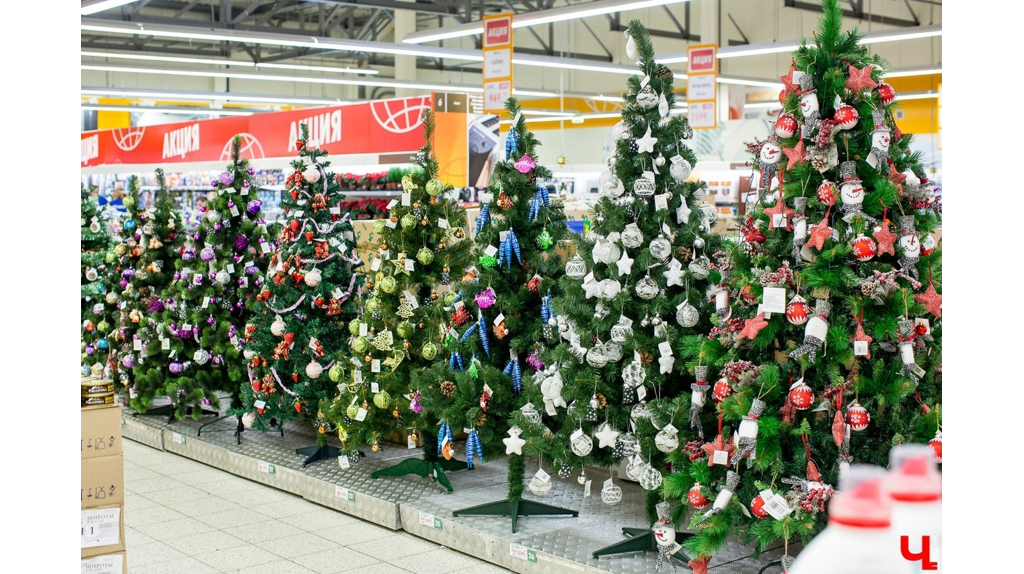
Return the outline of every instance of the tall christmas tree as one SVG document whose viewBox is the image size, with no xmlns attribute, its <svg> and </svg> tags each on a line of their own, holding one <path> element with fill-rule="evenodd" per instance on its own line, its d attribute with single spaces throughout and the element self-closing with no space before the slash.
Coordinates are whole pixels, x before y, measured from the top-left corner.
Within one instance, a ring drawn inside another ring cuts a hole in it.
<svg viewBox="0 0 1024 574">
<path fill-rule="evenodd" d="M 434 378 L 432 368 L 440 358 L 460 292 L 455 289 L 471 261 L 471 241 L 464 241 L 466 214 L 449 192 L 452 188 L 437 180 L 438 164 L 432 151 L 433 119 L 429 114 L 424 120 L 426 143 L 416 158 L 417 169 L 403 178 L 403 195 L 389 207 L 389 219 L 374 222 L 381 244 L 371 264 L 364 290 L 368 290 L 360 320 L 349 322 L 353 369 L 347 374 L 333 412 L 345 453 L 354 454 L 354 449 L 367 445 L 376 453 L 386 438 L 397 430 L 412 427 L 411 438 L 422 436 L 424 458 L 407 460 L 396 467 L 375 472 L 372 476 L 396 476 L 413 473 L 434 478 L 451 489 L 443 471 L 464 468 L 467 464 L 440 456 L 439 445 L 448 443 L 433 440 L 438 418 L 423 410 L 421 399 L 429 387 L 442 384 Z"/>
<path fill-rule="evenodd" d="M 100 376 L 104 370 L 104 363 L 110 349 L 110 328 L 117 323 L 117 284 L 116 257 L 112 250 L 114 240 L 101 218 L 101 210 L 96 199 L 83 185 L 81 189 L 81 293 L 82 343 L 82 374 Z"/>
<path fill-rule="evenodd" d="M 553 301 L 562 343 L 544 358 L 545 367 L 534 375 L 527 395 L 540 412 L 523 413 L 525 441 L 555 461 L 561 475 L 569 474 L 570 468 L 590 464 L 611 466 L 628 459 L 627 474 L 650 492 L 650 521 L 655 523 L 654 506 L 659 500 L 665 453 L 677 447 L 679 430 L 688 428 L 689 412 L 668 401 L 684 390 L 683 376 L 687 371 L 683 342 L 709 330 L 716 308 L 709 302 L 720 293 L 720 271 L 709 256 L 718 252 L 722 239 L 710 232 L 717 215 L 713 205 L 705 204 L 706 184 L 688 179 L 697 158 L 684 142 L 693 135 L 686 118 L 672 113 L 674 97 L 672 72 L 656 63 L 649 32 L 636 20 L 629 24 L 628 56 L 638 58 L 640 74 L 630 77 L 621 122 L 612 129 L 617 145 L 612 169 L 600 176 L 601 196 L 596 205 L 590 234 L 578 243 L 578 251 L 566 265 L 566 276 L 559 280 L 563 293 Z M 621 488 L 611 483 L 601 490 L 602 499 L 611 505 L 621 500 Z M 650 531 L 633 542 L 652 546 L 656 539 Z M 588 479 L 581 471 L 581 484 Z"/>
<path fill-rule="evenodd" d="M 141 318 L 138 302 L 139 294 L 132 280 L 136 271 L 143 249 L 141 244 L 142 230 L 146 216 L 142 204 L 138 177 L 133 175 L 128 179 L 126 195 L 123 199 L 125 214 L 121 219 L 121 242 L 114 247 L 114 253 L 117 260 L 117 305 L 119 310 L 113 338 L 116 342 L 108 356 L 108 367 L 111 373 L 118 373 L 114 379 L 119 392 L 130 391 L 134 380 L 132 370 L 136 364 L 137 354 L 131 338 L 127 337 L 127 333 Z"/>
<path fill-rule="evenodd" d="M 302 136 L 298 143 L 299 159 L 292 162 L 293 171 L 286 185 L 290 192 L 284 196 L 282 206 L 288 214 L 277 249 L 270 257 L 266 283 L 257 298 L 259 308 L 245 328 L 245 358 L 250 359 L 249 378 L 241 387 L 243 421 L 261 431 L 269 430 L 268 420 L 276 420 L 277 424 L 300 417 L 310 419 L 317 431 L 317 445 L 297 451 L 308 456 L 304 464 L 338 456 L 338 449 L 327 446 L 327 433 L 332 428 L 320 406 L 328 407 L 336 393 L 335 385 L 343 380 L 349 362 L 338 360 L 349 344 L 346 322 L 354 318 L 358 309 L 353 291 L 359 286 L 354 270 L 362 263 L 353 253 L 354 235 L 348 212 L 342 216 L 339 204 L 345 199 L 324 151 L 308 148 L 308 128 L 302 123 Z"/>
<path fill-rule="evenodd" d="M 713 383 L 715 410 L 704 417 L 719 430 L 711 442 L 697 438 L 673 457 L 678 471 L 664 480 L 664 494 L 698 508 L 690 522 L 699 532 L 684 545 L 706 563 L 729 535 L 747 534 L 761 551 L 781 539 L 800 538 L 806 541 L 826 524 L 825 508 L 843 469 L 853 462 L 885 466 L 890 448 L 897 443 L 933 441 L 940 455 L 941 332 L 941 253 L 928 236 L 940 224 L 938 202 L 920 167 L 918 154 L 910 152 L 911 136 L 901 132 L 893 120 L 895 91 L 882 80 L 887 64 L 858 43 L 859 33 L 842 31 L 842 8 L 837 0 L 823 0 L 824 14 L 813 40 L 796 49 L 781 98 L 785 106 L 767 140 L 751 146 L 760 175 L 761 196 L 743 223 L 742 243 L 728 254 L 729 285 L 741 295 L 732 302 L 732 314 L 744 326 L 737 332 L 716 328 L 708 341 L 688 342 L 690 354 L 700 353 Z"/>
<path fill-rule="evenodd" d="M 239 155 L 241 138 L 233 139 L 231 163 L 213 184 L 216 195 L 208 204 L 201 224 L 175 263 L 174 284 L 165 294 L 166 320 L 154 329 L 164 337 L 160 344 L 148 347 L 146 362 L 134 370 L 136 396 L 130 405 L 140 412 L 146 412 L 155 396 L 167 396 L 171 399 L 170 416 L 183 418 L 190 413 L 197 420 L 202 416 L 204 405 L 219 409 L 218 392 L 231 394 L 234 402 L 238 400 L 239 386 L 246 378 L 246 362 L 241 353 L 243 330 L 251 315 L 248 307 L 260 291 L 261 273 L 272 247 L 266 238 L 266 224 L 261 215 L 261 202 L 257 197 L 258 183 L 248 162 Z"/>
<path fill-rule="evenodd" d="M 522 397 L 523 374 L 538 364 L 544 346 L 556 343 L 557 333 L 547 322 L 550 317 L 549 300 L 560 292 L 557 280 L 563 273 L 564 259 L 554 249 L 561 243 L 563 247 L 573 235 L 566 225 L 563 203 L 549 196 L 550 169 L 538 164 L 538 141 L 527 128 L 518 102 L 511 97 L 505 105 L 514 122 L 506 141 L 506 158 L 495 166 L 489 201 L 485 202 L 476 221 L 475 247 L 478 259 L 454 317 L 446 361 L 433 365 L 433 378 L 443 383 L 422 388 L 422 403 L 427 420 L 438 419 L 454 431 L 467 428 L 466 461 L 472 465 L 506 452 L 505 435 L 515 423 L 512 414 L 526 402 Z M 519 515 L 554 513 L 567 515 L 575 512 L 522 500 L 524 473 L 523 452 L 513 452 L 509 462 L 509 496 L 505 501 L 457 511 L 456 515 L 512 515 L 513 532 Z"/>
</svg>

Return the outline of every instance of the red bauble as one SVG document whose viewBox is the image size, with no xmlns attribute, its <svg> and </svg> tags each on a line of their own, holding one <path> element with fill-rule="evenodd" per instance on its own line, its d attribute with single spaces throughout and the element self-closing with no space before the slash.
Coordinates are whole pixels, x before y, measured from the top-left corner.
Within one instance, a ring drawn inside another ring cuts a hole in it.
<svg viewBox="0 0 1024 574">
<path fill-rule="evenodd" d="M 719 403 L 732 394 L 733 390 L 727 379 L 721 377 L 715 384 L 713 388 L 713 393 L 712 397 L 715 403 Z"/>
<path fill-rule="evenodd" d="M 741 296 L 746 303 L 752 304 L 756 304 L 758 301 L 758 297 L 752 294 L 752 289 L 750 284 L 745 285 L 741 291 Z"/>
<path fill-rule="evenodd" d="M 762 519 L 766 518 L 770 516 L 768 512 L 764 510 L 765 501 L 763 499 L 760 495 L 757 495 L 752 501 L 750 506 L 753 514 L 756 518 Z"/>
<path fill-rule="evenodd" d="M 808 321 L 811 313 L 811 309 L 805 300 L 800 295 L 795 295 L 787 306 L 785 314 L 788 321 L 794 325 L 803 325 Z"/>
<path fill-rule="evenodd" d="M 301 225 L 299 221 L 297 219 L 289 222 L 289 227 L 293 233 L 298 233 L 299 230 Z"/>
<path fill-rule="evenodd" d="M 829 181 L 825 181 L 817 188 L 817 198 L 823 203 L 829 206 L 834 205 L 837 196 L 837 192 L 835 184 Z"/>
<path fill-rule="evenodd" d="M 751 243 L 755 243 L 762 244 L 766 241 L 766 235 L 760 230 L 755 228 L 745 235 L 746 240 Z"/>
<path fill-rule="evenodd" d="M 938 432 L 935 438 L 931 439 L 928 444 L 929 448 L 931 448 L 936 458 L 936 461 L 941 464 L 942 462 L 942 437 L 941 432 Z"/>
<path fill-rule="evenodd" d="M 855 127 L 859 119 L 859 115 L 857 111 L 854 107 L 847 104 L 841 104 L 836 110 L 834 116 L 834 122 L 837 127 L 842 130 L 849 130 Z"/>
<path fill-rule="evenodd" d="M 889 84 L 882 82 L 877 85 L 876 89 L 883 105 L 887 105 L 894 101 L 896 94 L 894 88 Z"/>
<path fill-rule="evenodd" d="M 258 392 L 260 389 L 260 382 L 258 379 L 254 379 L 251 384 L 254 392 Z"/>
<path fill-rule="evenodd" d="M 877 246 L 874 240 L 862 234 L 855 238 L 851 244 L 853 256 L 859 261 L 864 262 L 871 260 L 877 254 Z"/>
<path fill-rule="evenodd" d="M 784 89 L 780 91 L 779 96 L 779 100 L 780 104 L 785 105 L 786 101 L 787 93 L 785 89 Z"/>
<path fill-rule="evenodd" d="M 689 490 L 687 499 L 692 508 L 699 509 L 705 508 L 709 504 L 710 500 L 701 493 L 701 486 L 698 482 Z"/>
<path fill-rule="evenodd" d="M 791 387 L 788 398 L 790 403 L 798 410 L 807 410 L 813 403 L 814 395 L 812 389 L 800 380 Z"/>
<path fill-rule="evenodd" d="M 297 413 L 301 413 L 302 405 L 302 403 L 300 402 L 295 402 L 294 405 L 293 405 Z"/>
<path fill-rule="evenodd" d="M 853 431 L 860 431 L 865 430 L 870 422 L 870 416 L 866 409 L 857 403 L 852 403 L 848 409 L 847 414 L 846 421 L 850 426 Z"/>
<path fill-rule="evenodd" d="M 799 127 L 797 120 L 791 114 L 784 114 L 779 117 L 775 123 L 775 133 L 781 138 L 787 138 L 791 137 L 795 134 Z"/>
<path fill-rule="evenodd" d="M 305 232 L 305 237 L 307 240 L 307 242 L 311 242 L 314 236 L 314 232 Z"/>
</svg>

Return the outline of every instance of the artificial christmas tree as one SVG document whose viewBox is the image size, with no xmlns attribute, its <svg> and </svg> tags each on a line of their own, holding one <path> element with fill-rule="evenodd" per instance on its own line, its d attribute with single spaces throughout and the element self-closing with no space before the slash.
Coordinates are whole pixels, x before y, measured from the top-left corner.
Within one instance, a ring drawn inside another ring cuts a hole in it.
<svg viewBox="0 0 1024 574">
<path fill-rule="evenodd" d="M 394 200 L 389 207 L 389 218 L 374 223 L 380 242 L 369 269 L 361 318 L 350 323 L 352 368 L 348 369 L 331 413 L 346 454 L 363 445 L 379 452 L 386 437 L 409 426 L 411 437 L 423 437 L 423 459 L 409 459 L 394 467 L 377 471 L 371 476 L 398 476 L 411 473 L 432 477 L 451 490 L 444 471 L 465 468 L 467 464 L 442 456 L 432 434 L 439 420 L 423 412 L 419 397 L 432 385 L 444 391 L 452 383 L 433 379 L 431 369 L 440 358 L 461 284 L 461 280 L 471 262 L 471 242 L 464 239 L 466 214 L 451 195 L 451 188 L 437 180 L 438 164 L 432 152 L 433 118 L 428 115 L 424 120 L 426 143 L 416 158 L 417 169 L 403 177 L 401 200 Z"/>
<path fill-rule="evenodd" d="M 164 294 L 165 320 L 153 328 L 161 335 L 160 345 L 149 345 L 145 363 L 134 370 L 135 395 L 130 405 L 139 412 L 146 412 L 155 396 L 168 396 L 172 403 L 165 409 L 171 417 L 183 418 L 190 413 L 197 421 L 205 411 L 216 413 L 219 408 L 218 392 L 232 394 L 233 403 L 237 401 L 239 386 L 246 378 L 246 362 L 241 353 L 243 330 L 250 317 L 249 307 L 261 289 L 261 269 L 265 269 L 268 255 L 273 249 L 266 237 L 266 225 L 261 216 L 261 202 L 257 197 L 258 184 L 248 161 L 239 157 L 241 138 L 236 136 L 232 143 L 232 162 L 211 186 L 217 193 L 208 204 L 202 222 L 175 262 L 174 283 Z"/>
<path fill-rule="evenodd" d="M 101 210 L 96 199 L 83 185 L 81 189 L 81 269 L 82 367 L 82 375 L 103 375 L 105 362 L 110 351 L 112 326 L 116 326 L 118 317 L 116 256 L 112 250 L 114 239 L 110 234 L 106 224 L 101 219 Z"/>
<path fill-rule="evenodd" d="M 142 243 L 142 231 L 147 215 L 142 206 L 138 176 L 131 176 L 127 183 L 127 192 L 123 199 L 125 214 L 121 219 L 121 242 L 113 247 L 113 251 L 117 261 L 117 305 L 119 309 L 111 343 L 111 350 L 107 359 L 107 368 L 112 375 L 116 373 L 114 380 L 118 393 L 130 395 L 134 380 L 133 371 L 139 355 L 127 333 L 140 318 L 138 307 L 139 293 L 132 282 L 144 247 Z"/>
<path fill-rule="evenodd" d="M 327 433 L 333 429 L 320 405 L 327 407 L 336 393 L 335 385 L 343 379 L 348 362 L 337 360 L 348 344 L 348 321 L 354 318 L 357 310 L 354 293 L 359 283 L 354 271 L 362 262 L 353 255 L 354 235 L 348 213 L 341 214 L 340 205 L 344 198 L 325 151 L 308 148 L 308 127 L 301 123 L 302 137 L 297 143 L 299 159 L 292 162 L 293 172 L 289 177 L 282 203 L 286 215 L 277 250 L 271 254 L 265 284 L 257 297 L 256 312 L 245 328 L 245 358 L 249 359 L 248 380 L 241 385 L 242 408 L 235 412 L 257 430 L 267 431 L 271 420 L 278 424 L 301 417 L 309 419 L 317 430 L 317 445 L 297 451 L 308 456 L 303 466 L 313 461 L 337 457 L 338 449 L 327 445 Z"/>
<path fill-rule="evenodd" d="M 483 204 L 476 225 L 477 272 L 463 290 L 462 308 L 472 320 L 453 330 L 447 347 L 449 362 L 433 366 L 434 378 L 454 383 L 455 391 L 447 395 L 440 387 L 429 386 L 421 392 L 424 413 L 467 431 L 466 458 L 471 464 L 502 453 L 509 454 L 509 491 L 507 500 L 455 511 L 454 516 L 499 515 L 512 516 L 512 532 L 516 531 L 518 516 L 549 514 L 578 514 L 574 511 L 522 499 L 524 476 L 523 452 L 509 451 L 504 441 L 515 423 L 512 414 L 526 403 L 521 394 L 524 375 L 538 366 L 539 356 L 558 340 L 547 303 L 560 292 L 558 279 L 564 272 L 564 258 L 554 249 L 574 236 L 566 226 L 563 203 L 549 196 L 550 170 L 537 163 L 539 143 L 527 127 L 518 102 L 510 97 L 505 106 L 513 121 L 506 142 L 506 157 L 495 166 L 489 201 Z"/>
<path fill-rule="evenodd" d="M 687 427 L 689 412 L 668 400 L 683 391 L 681 374 L 685 373 L 683 341 L 698 339 L 709 327 L 721 273 L 709 256 L 719 252 L 721 238 L 709 232 L 718 214 L 713 205 L 703 203 L 707 184 L 688 179 L 697 157 L 684 143 L 693 134 L 686 119 L 671 112 L 675 100 L 672 72 L 656 63 L 649 32 L 636 20 L 629 27 L 628 51 L 635 50 L 641 74 L 629 78 L 621 122 L 612 129 L 617 146 L 611 169 L 600 176 L 601 196 L 594 208 L 591 233 L 578 244 L 578 252 L 566 263 L 566 276 L 559 280 L 562 294 L 555 298 L 553 308 L 562 341 L 558 348 L 543 357 L 544 368 L 533 374 L 525 392 L 537 411 L 520 414 L 524 440 L 562 466 L 576 467 L 588 463 L 610 467 L 627 458 L 627 475 L 649 491 L 647 510 L 651 525 L 656 523 L 665 452 L 676 448 L 679 430 Z M 657 544 L 654 530 L 627 541 L 629 548 L 599 550 L 597 555 L 653 547 Z M 620 487 L 612 485 L 602 490 L 602 499 L 611 504 L 621 500 Z"/>
<path fill-rule="evenodd" d="M 825 508 L 841 473 L 853 462 L 884 465 L 893 444 L 929 441 L 940 425 L 941 359 L 941 297 L 934 288 L 941 282 L 941 251 L 929 241 L 927 251 L 920 240 L 939 225 L 938 203 L 910 146 L 911 135 L 901 133 L 893 120 L 893 89 L 881 80 L 887 64 L 857 44 L 860 34 L 842 32 L 842 8 L 836 0 L 825 0 L 823 17 L 813 43 L 797 49 L 781 95 L 785 108 L 767 141 L 750 145 L 760 177 L 760 196 L 748 210 L 741 244 L 721 264 L 729 273 L 727 284 L 739 296 L 729 308 L 739 331 L 717 326 L 706 341 L 686 341 L 688 355 L 701 354 L 714 382 L 715 412 L 705 412 L 705 423 L 717 424 L 718 432 L 713 442 L 690 434 L 692 448 L 671 455 L 677 471 L 664 480 L 663 491 L 668 497 L 684 501 L 698 482 L 717 494 L 713 509 L 693 513 L 697 534 L 684 545 L 701 559 L 709 559 L 729 535 L 747 534 L 761 551 L 780 539 L 808 539 L 825 525 Z"/>
</svg>

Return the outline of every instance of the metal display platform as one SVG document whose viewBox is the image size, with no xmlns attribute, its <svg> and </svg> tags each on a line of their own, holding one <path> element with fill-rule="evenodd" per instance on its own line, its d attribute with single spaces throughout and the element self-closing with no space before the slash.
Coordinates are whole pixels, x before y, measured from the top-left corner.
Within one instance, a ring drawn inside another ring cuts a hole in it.
<svg viewBox="0 0 1024 574">
<path fill-rule="evenodd" d="M 302 468 L 304 456 L 295 453 L 295 449 L 316 444 L 312 428 L 303 422 L 285 422 L 284 433 L 245 430 L 238 445 L 234 434 L 237 418 L 221 415 L 224 420 L 210 425 L 212 418 L 168 422 L 165 417 L 137 415 L 131 409 L 122 410 L 122 431 L 124 438 L 184 456 L 394 530 L 401 530 L 520 573 L 564 572 L 630 574 L 654 572 L 658 561 L 655 551 L 593 558 L 591 552 L 623 540 L 622 527 L 647 528 L 643 508 L 644 492 L 637 484 L 616 476 L 615 483 L 622 488 L 622 501 L 614 506 L 601 502 L 600 487 L 609 476 L 607 469 L 587 469 L 587 477 L 593 480 L 591 497 L 584 497 L 584 488 L 577 483 L 578 469 L 568 479 L 559 479 L 550 467 L 552 489 L 541 498 L 526 491 L 524 498 L 579 511 L 579 517 L 526 516 L 519 520 L 517 533 L 512 533 L 509 516 L 452 517 L 452 511 L 505 498 L 507 467 L 504 458 L 475 464 L 475 469 L 448 473 L 455 491 L 450 494 L 433 480 L 412 476 L 370 479 L 372 472 L 421 453 L 419 449 L 388 443 L 378 452 L 365 451 L 366 456 L 346 470 L 333 461 L 319 461 Z M 753 560 L 752 549 L 732 540 L 713 557 L 709 570 L 719 574 L 757 574 L 762 566 L 781 557 L 781 549 L 770 550 Z M 661 571 L 688 571 L 685 561 L 665 561 Z M 526 465 L 528 477 L 537 470 L 537 461 L 531 458 Z M 207 424 L 199 437 L 196 432 L 202 424 Z M 465 452 L 460 441 L 455 453 Z"/>
</svg>

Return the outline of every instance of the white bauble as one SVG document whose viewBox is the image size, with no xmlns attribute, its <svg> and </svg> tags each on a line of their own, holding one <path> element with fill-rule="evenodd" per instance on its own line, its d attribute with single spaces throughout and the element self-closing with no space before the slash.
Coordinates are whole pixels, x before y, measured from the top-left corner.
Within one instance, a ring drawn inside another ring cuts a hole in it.
<svg viewBox="0 0 1024 574">
<path fill-rule="evenodd" d="M 316 379 L 322 374 L 323 370 L 322 366 L 316 361 L 312 361 L 305 367 L 305 372 L 308 377 L 312 379 Z"/>
<path fill-rule="evenodd" d="M 304 280 L 307 286 L 312 287 L 316 287 L 321 281 L 322 275 L 319 269 L 314 268 L 305 275 Z"/>
<path fill-rule="evenodd" d="M 321 175 L 316 165 L 313 164 L 306 166 L 302 173 L 302 176 L 304 180 L 310 183 L 317 183 L 320 179 Z"/>
<path fill-rule="evenodd" d="M 215 278 L 215 282 L 220 285 L 225 285 L 231 280 L 230 275 L 226 270 L 221 270 L 216 273 Z"/>
<path fill-rule="evenodd" d="M 275 320 L 271 325 L 271 331 L 273 335 L 277 336 L 281 336 L 285 333 L 286 325 L 282 318 L 280 316 L 276 316 Z"/>
</svg>

